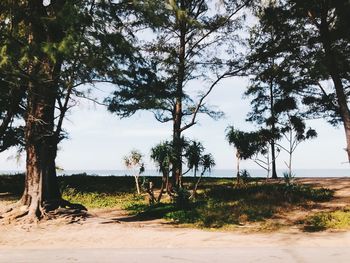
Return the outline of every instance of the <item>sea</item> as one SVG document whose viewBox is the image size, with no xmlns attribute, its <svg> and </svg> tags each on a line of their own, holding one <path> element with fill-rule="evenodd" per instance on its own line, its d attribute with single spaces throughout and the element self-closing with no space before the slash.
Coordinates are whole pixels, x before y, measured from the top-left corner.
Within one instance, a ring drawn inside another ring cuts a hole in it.
<svg viewBox="0 0 350 263">
<path fill-rule="evenodd" d="M 297 169 L 293 170 L 293 176 L 298 177 L 350 177 L 350 168 L 348 169 Z M 83 174 L 101 176 L 129 176 L 133 175 L 133 172 L 129 170 L 61 170 L 57 172 L 59 176 Z M 236 171 L 228 169 L 214 169 L 209 173 L 205 173 L 204 176 L 209 177 L 221 178 L 225 178 L 236 177 Z M 267 177 L 267 172 L 262 169 L 246 169 L 251 177 Z M 24 173 L 24 171 L 18 170 L 0 170 L 0 175 Z M 143 176 L 162 176 L 157 170 L 146 170 L 143 174 Z M 277 170 L 278 176 L 282 177 L 286 170 Z M 189 173 L 184 176 L 193 176 L 193 174 Z"/>
</svg>

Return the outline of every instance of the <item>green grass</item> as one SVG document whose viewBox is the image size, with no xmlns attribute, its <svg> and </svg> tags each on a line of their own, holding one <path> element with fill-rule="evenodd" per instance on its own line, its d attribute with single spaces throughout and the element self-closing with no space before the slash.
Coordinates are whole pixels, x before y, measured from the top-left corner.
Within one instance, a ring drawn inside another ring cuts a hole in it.
<svg viewBox="0 0 350 263">
<path fill-rule="evenodd" d="M 196 227 L 207 228 L 220 228 L 232 225 L 241 225 L 256 222 L 264 222 L 274 216 L 280 211 L 286 211 L 291 210 L 295 207 L 306 205 L 309 203 L 327 201 L 331 199 L 333 195 L 333 191 L 322 188 L 315 189 L 309 186 L 301 185 L 288 185 L 281 183 L 263 183 L 255 180 L 240 187 L 233 187 L 232 181 L 220 179 L 217 183 L 214 181 L 204 183 L 203 188 L 196 201 L 189 204 L 187 209 L 179 208 L 175 204 L 162 204 L 151 207 L 147 206 L 138 206 L 134 211 L 132 206 L 128 209 L 142 216 L 163 218 L 178 224 L 189 224 Z"/>
<path fill-rule="evenodd" d="M 235 185 L 233 180 L 229 178 L 203 178 L 195 201 L 188 202 L 182 197 L 187 196 L 186 190 L 180 193 L 176 203 L 167 198 L 163 199 L 162 203 L 151 206 L 148 205 L 146 194 L 136 195 L 134 177 L 121 177 L 111 176 L 107 177 L 91 176 L 81 174 L 77 175 L 57 177 L 64 198 L 71 202 L 81 204 L 88 208 L 116 208 L 125 209 L 128 213 L 145 218 L 162 218 L 176 224 L 202 228 L 228 228 L 248 224 L 257 223 L 265 229 L 275 228 L 273 220 L 278 214 L 321 202 L 330 200 L 333 195 L 333 191 L 323 188 L 314 188 L 308 185 L 294 184 L 286 184 L 280 181 L 272 183 L 266 183 L 264 179 L 249 178 L 247 182 L 239 186 Z M 305 220 L 305 225 L 314 229 L 337 228 L 348 227 L 349 216 L 347 210 L 338 213 L 328 214 L 317 214 Z M 12 175 L 10 176 L 0 176 L 0 192 L 7 192 L 11 194 L 8 198 L 19 198 L 23 189 L 24 175 Z M 192 188 L 195 178 L 185 177 L 185 188 Z M 147 177 L 154 183 L 156 189 L 161 185 L 161 177 Z M 3 196 L 1 201 L 6 201 Z"/>
<path fill-rule="evenodd" d="M 315 214 L 308 217 L 305 222 L 305 230 L 310 231 L 321 231 L 329 229 L 350 229 L 350 210 L 348 207 L 347 209 L 325 212 L 319 212 Z"/>
</svg>

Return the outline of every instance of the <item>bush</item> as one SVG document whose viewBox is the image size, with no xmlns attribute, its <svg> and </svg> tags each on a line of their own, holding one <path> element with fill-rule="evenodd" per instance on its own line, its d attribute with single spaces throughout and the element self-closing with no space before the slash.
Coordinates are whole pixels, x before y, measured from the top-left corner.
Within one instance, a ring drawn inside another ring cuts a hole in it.
<svg viewBox="0 0 350 263">
<path fill-rule="evenodd" d="M 174 193 L 174 197 L 173 195 L 172 199 L 175 204 L 176 208 L 181 209 L 188 209 L 190 206 L 191 201 L 190 200 L 190 192 L 186 189 L 182 187 L 180 188 L 178 188 Z"/>
</svg>

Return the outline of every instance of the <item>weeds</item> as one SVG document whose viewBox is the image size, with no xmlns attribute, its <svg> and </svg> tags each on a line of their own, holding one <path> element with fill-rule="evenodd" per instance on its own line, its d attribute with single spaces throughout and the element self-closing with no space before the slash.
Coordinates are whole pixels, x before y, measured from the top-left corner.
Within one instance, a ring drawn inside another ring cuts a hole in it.
<svg viewBox="0 0 350 263">
<path fill-rule="evenodd" d="M 320 212 L 308 217 L 306 220 L 305 225 L 305 230 L 310 231 L 320 231 L 328 229 L 349 229 L 350 227 L 350 209 L 349 208 L 345 209 L 327 212 Z"/>
</svg>

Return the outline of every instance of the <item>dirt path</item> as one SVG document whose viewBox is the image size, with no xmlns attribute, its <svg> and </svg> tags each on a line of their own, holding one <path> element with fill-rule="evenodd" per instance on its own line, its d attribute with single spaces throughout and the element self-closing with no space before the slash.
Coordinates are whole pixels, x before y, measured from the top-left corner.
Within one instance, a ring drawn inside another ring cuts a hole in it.
<svg viewBox="0 0 350 263">
<path fill-rule="evenodd" d="M 30 249 L 35 248 L 46 249 L 79 248 L 162 248 L 221 247 L 320 247 L 337 247 L 350 246 L 350 232 L 337 232 L 305 233 L 296 230 L 292 231 L 258 234 L 247 234 L 236 232 L 227 232 L 209 231 L 181 228 L 176 228 L 147 223 L 143 224 L 107 222 L 99 219 L 92 218 L 87 220 L 81 224 L 59 224 L 58 222 L 41 224 L 34 226 L 13 225 L 7 226 L 1 226 L 0 237 L 0 248 L 11 248 Z"/>
</svg>

